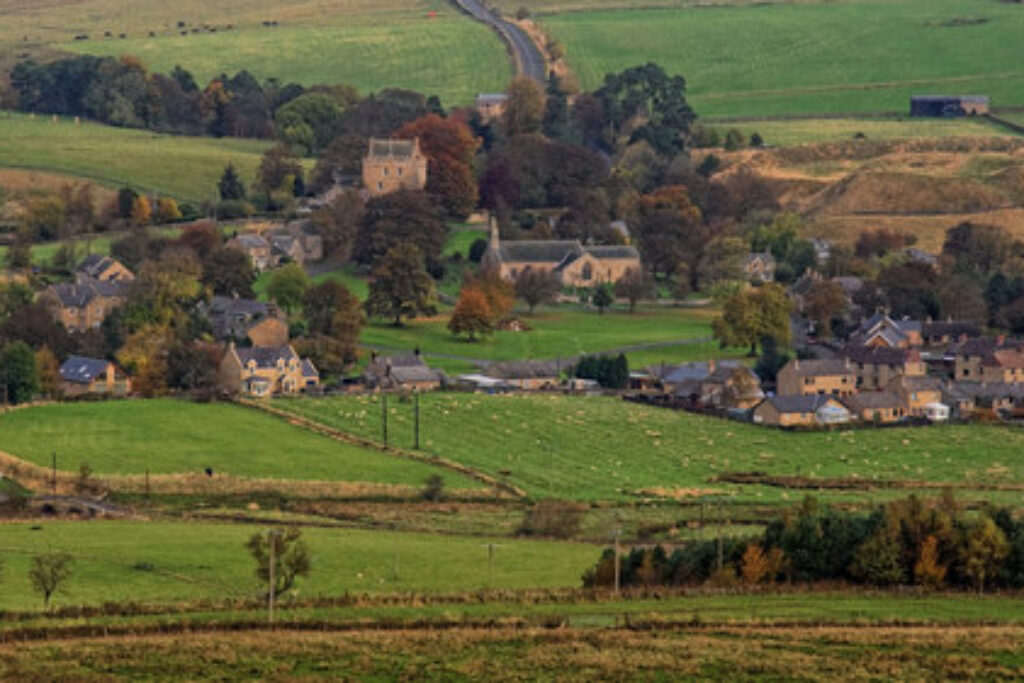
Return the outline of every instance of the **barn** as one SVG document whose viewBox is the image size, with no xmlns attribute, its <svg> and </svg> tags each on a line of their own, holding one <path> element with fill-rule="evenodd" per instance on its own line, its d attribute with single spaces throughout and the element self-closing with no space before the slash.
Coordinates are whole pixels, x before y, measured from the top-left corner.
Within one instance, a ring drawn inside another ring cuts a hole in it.
<svg viewBox="0 0 1024 683">
<path fill-rule="evenodd" d="M 913 96 L 911 100 L 911 116 L 922 117 L 959 117 L 971 115 L 988 115 L 990 108 L 988 96 Z"/>
</svg>

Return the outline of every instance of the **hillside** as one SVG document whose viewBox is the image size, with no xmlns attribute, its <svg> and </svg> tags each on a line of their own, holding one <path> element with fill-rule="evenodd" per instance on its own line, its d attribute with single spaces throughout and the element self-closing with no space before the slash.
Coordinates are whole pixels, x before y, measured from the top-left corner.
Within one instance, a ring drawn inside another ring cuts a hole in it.
<svg viewBox="0 0 1024 683">
<path fill-rule="evenodd" d="M 54 1 L 30 4 L 9 0 L 0 0 L 0 49 L 9 59 L 14 46 L 22 54 L 48 55 L 73 52 L 117 56 L 131 54 L 141 58 L 152 70 L 167 72 L 179 63 L 203 83 L 222 73 L 247 70 L 261 80 L 272 78 L 306 85 L 348 83 L 367 93 L 386 87 L 400 87 L 438 95 L 449 105 L 470 103 L 476 92 L 502 89 L 511 76 L 511 66 L 502 44 L 487 28 L 458 13 L 445 0 L 349 0 L 327 3 L 313 0 L 184 2 L 170 4 L 154 0 L 134 0 L 128 12 L 121 0 Z"/>
<path fill-rule="evenodd" d="M 214 198 L 217 181 L 228 163 L 234 164 L 247 184 L 254 178 L 261 154 L 271 146 L 272 142 L 229 138 L 194 138 L 159 134 L 147 131 L 117 128 L 89 123 L 75 124 L 71 120 L 0 112 L 0 168 L 45 172 L 93 182 L 112 189 L 127 185 L 142 191 L 166 194 L 195 203 Z"/>
</svg>

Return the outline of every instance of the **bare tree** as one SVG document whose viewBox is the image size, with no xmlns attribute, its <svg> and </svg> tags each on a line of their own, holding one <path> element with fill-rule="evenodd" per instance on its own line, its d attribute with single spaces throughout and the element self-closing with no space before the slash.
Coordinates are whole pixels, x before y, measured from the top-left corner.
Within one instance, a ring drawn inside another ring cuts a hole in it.
<svg viewBox="0 0 1024 683">
<path fill-rule="evenodd" d="M 550 301 L 560 289 L 560 284 L 558 278 L 552 272 L 538 269 L 526 268 L 518 277 L 515 282 L 515 290 L 516 296 L 528 304 L 529 314 L 533 314 L 536 305 Z"/>
<path fill-rule="evenodd" d="M 34 557 L 29 572 L 29 579 L 33 589 L 43 597 L 44 608 L 49 609 L 51 597 L 66 580 L 70 577 L 72 572 L 73 558 L 67 553 L 60 552 L 38 555 Z"/>
</svg>

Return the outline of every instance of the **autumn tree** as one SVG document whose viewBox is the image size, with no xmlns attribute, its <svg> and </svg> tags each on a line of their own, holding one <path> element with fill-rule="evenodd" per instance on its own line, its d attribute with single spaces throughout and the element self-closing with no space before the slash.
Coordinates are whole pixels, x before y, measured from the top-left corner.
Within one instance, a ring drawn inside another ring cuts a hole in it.
<svg viewBox="0 0 1024 683">
<path fill-rule="evenodd" d="M 818 336 L 827 337 L 831 335 L 832 321 L 840 316 L 846 308 L 847 302 L 845 291 L 837 282 L 830 280 L 816 284 L 804 298 L 804 313 L 815 323 Z"/>
<path fill-rule="evenodd" d="M 938 538 L 934 535 L 928 535 L 921 545 L 918 558 L 914 566 L 914 576 L 916 583 L 928 589 L 933 590 L 941 588 L 944 583 L 948 569 L 941 561 L 938 545 Z"/>
<path fill-rule="evenodd" d="M 638 218 L 634 227 L 638 247 L 644 262 L 653 274 L 672 277 L 679 273 L 685 265 L 690 277 L 690 285 L 696 288 L 700 262 L 710 236 L 702 221 L 701 211 L 692 201 L 686 188 L 682 186 L 664 186 L 647 195 L 641 197 L 638 204 Z"/>
<path fill-rule="evenodd" d="M 747 545 L 742 557 L 740 573 L 744 583 L 751 585 L 755 585 L 771 579 L 769 558 L 765 553 L 761 546 L 755 543 L 751 543 Z"/>
<path fill-rule="evenodd" d="M 491 313 L 492 323 L 497 323 L 509 317 L 513 310 L 515 297 L 515 289 L 513 284 L 501 276 L 500 269 L 486 266 L 476 273 L 466 273 L 464 285 L 476 290 L 484 295 Z"/>
<path fill-rule="evenodd" d="M 149 200 L 144 196 L 140 196 L 135 197 L 132 203 L 130 218 L 132 223 L 137 226 L 147 225 L 151 221 L 152 215 L 152 209 Z"/>
<path fill-rule="evenodd" d="M 400 244 L 391 248 L 377 263 L 372 271 L 368 298 L 364 306 L 370 316 L 392 319 L 395 326 L 401 326 L 403 318 L 412 318 L 419 314 L 429 314 L 435 310 L 435 283 L 426 271 L 421 251 L 414 244 Z"/>
<path fill-rule="evenodd" d="M 174 341 L 173 334 L 168 326 L 150 323 L 143 326 L 130 334 L 117 354 L 117 360 L 133 378 L 133 390 L 145 398 L 164 395 L 168 390 L 167 367 L 168 353 Z"/>
<path fill-rule="evenodd" d="M 296 310 L 302 302 L 304 296 L 310 285 L 309 278 L 302 266 L 296 263 L 290 263 L 273 271 L 270 276 L 266 290 L 267 296 L 277 303 L 281 308 L 290 313 Z"/>
<path fill-rule="evenodd" d="M 526 133 L 539 132 L 545 115 L 545 94 L 541 85 L 531 78 L 526 76 L 517 76 L 510 84 L 507 90 L 508 97 L 503 117 L 504 130 L 509 137 Z"/>
<path fill-rule="evenodd" d="M 154 216 L 154 220 L 158 223 L 167 223 L 181 220 L 183 216 L 177 204 L 173 198 L 167 197 L 162 197 L 157 202 L 156 210 Z"/>
<path fill-rule="evenodd" d="M 347 190 L 338 193 L 325 205 L 313 212 L 311 222 L 323 239 L 325 253 L 342 261 L 350 260 L 365 210 L 365 202 L 356 190 Z"/>
<path fill-rule="evenodd" d="M 178 238 L 174 243 L 177 246 L 191 249 L 199 259 L 205 261 L 211 254 L 221 246 L 223 240 L 221 234 L 213 223 L 209 221 L 198 221 L 185 227 Z"/>
<path fill-rule="evenodd" d="M 465 285 L 461 290 L 454 309 L 447 326 L 450 331 L 456 336 L 465 334 L 469 342 L 476 342 L 477 335 L 486 336 L 494 330 L 494 318 L 485 294 L 477 288 Z"/>
<path fill-rule="evenodd" d="M 516 296 L 521 299 L 527 304 L 531 316 L 534 312 L 535 307 L 539 304 L 550 302 L 561 289 L 561 284 L 557 276 L 549 270 L 531 268 L 527 267 L 517 277 L 514 285 Z"/>
<path fill-rule="evenodd" d="M 49 553 L 33 556 L 28 575 L 29 581 L 34 590 L 42 597 L 45 609 L 49 609 L 52 596 L 71 575 L 73 566 L 73 559 L 69 553 L 57 552 L 59 553 Z"/>
<path fill-rule="evenodd" d="M 647 272 L 640 269 L 629 268 L 615 284 L 615 293 L 618 297 L 627 299 L 629 304 L 629 312 L 633 313 L 638 300 L 654 298 L 655 293 L 655 284 L 653 279 Z"/>
<path fill-rule="evenodd" d="M 35 358 L 39 389 L 40 393 L 47 398 L 57 398 L 60 394 L 61 380 L 59 371 L 60 365 L 58 358 L 49 347 L 44 346 L 35 352 Z"/>
<path fill-rule="evenodd" d="M 714 337 L 726 346 L 749 347 L 751 356 L 755 356 L 759 345 L 764 338 L 769 337 L 775 340 L 780 346 L 789 346 L 791 338 L 790 319 L 792 304 L 781 286 L 773 283 L 733 294 L 724 304 L 722 314 L 714 319 L 712 325 Z"/>
<path fill-rule="evenodd" d="M 301 529 L 291 528 L 286 530 L 273 530 L 267 534 L 257 532 L 252 535 L 246 545 L 256 564 L 255 576 L 269 587 L 271 578 L 271 553 L 273 556 L 273 591 L 274 595 L 280 595 L 293 588 L 299 577 L 308 577 L 311 570 L 311 559 L 309 550 L 302 536 Z"/>
<path fill-rule="evenodd" d="M 203 262 L 202 283 L 211 290 L 213 294 L 223 296 L 236 296 L 250 298 L 254 296 L 253 286 L 257 279 L 257 273 L 248 255 L 238 249 L 222 247 L 212 252 Z"/>
<path fill-rule="evenodd" d="M 455 219 L 465 219 L 477 205 L 478 189 L 472 166 L 473 157 L 480 144 L 465 123 L 452 119 L 444 119 L 434 114 L 429 114 L 405 125 L 394 134 L 399 138 L 419 138 L 421 150 L 428 160 L 428 170 L 426 191 L 439 196 L 446 213 Z"/>
</svg>

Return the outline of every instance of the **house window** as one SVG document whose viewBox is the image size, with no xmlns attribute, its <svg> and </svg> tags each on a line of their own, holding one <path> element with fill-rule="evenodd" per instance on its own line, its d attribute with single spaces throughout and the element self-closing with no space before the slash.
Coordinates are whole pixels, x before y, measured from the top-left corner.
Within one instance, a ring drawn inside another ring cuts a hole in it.
<svg viewBox="0 0 1024 683">
<path fill-rule="evenodd" d="M 584 281 L 589 281 L 593 278 L 592 265 L 588 263 L 583 266 L 581 276 Z"/>
<path fill-rule="evenodd" d="M 386 167 L 385 166 L 382 170 L 382 174 L 385 178 L 386 177 L 389 175 L 389 169 Z"/>
<path fill-rule="evenodd" d="M 403 174 L 403 169 L 400 167 L 396 170 L 397 176 L 401 177 Z"/>
<path fill-rule="evenodd" d="M 379 190 L 383 190 L 383 184 L 382 182 L 378 182 L 377 185 L 377 189 Z"/>
</svg>

